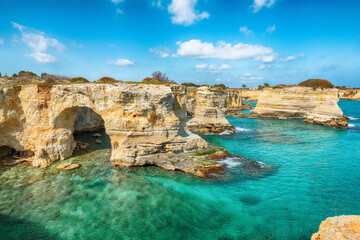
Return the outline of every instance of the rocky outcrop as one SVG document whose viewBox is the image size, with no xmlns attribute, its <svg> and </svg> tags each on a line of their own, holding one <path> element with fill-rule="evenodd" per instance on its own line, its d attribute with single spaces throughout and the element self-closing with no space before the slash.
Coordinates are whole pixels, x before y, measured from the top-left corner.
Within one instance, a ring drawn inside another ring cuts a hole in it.
<svg viewBox="0 0 360 240">
<path fill-rule="evenodd" d="M 314 90 L 313 88 L 305 87 L 286 87 L 278 89 L 270 88 L 265 88 L 261 93 L 255 109 L 250 112 L 250 115 L 254 117 L 273 118 L 282 118 L 293 117 L 304 118 L 305 122 L 320 124 L 332 127 L 347 128 L 348 122 L 342 111 L 338 105 L 339 95 L 337 89 L 318 89 Z"/>
<path fill-rule="evenodd" d="M 343 215 L 343 216 L 330 217 L 323 221 L 320 226 L 319 231 L 312 236 L 310 240 L 360 240 L 360 216 L 351 215 L 347 216 Z"/>
<path fill-rule="evenodd" d="M 258 100 L 260 95 L 262 91 L 263 90 L 251 89 L 246 89 L 242 90 L 242 93 L 243 101 L 256 101 Z"/>
<path fill-rule="evenodd" d="M 196 106 L 194 112 L 194 116 L 187 124 L 190 130 L 201 133 L 220 133 L 226 131 L 230 131 L 235 132 L 234 127 L 226 120 L 223 107 L 226 106 L 226 91 L 219 91 L 218 89 L 205 86 L 198 88 L 196 95 Z"/>
<path fill-rule="evenodd" d="M 172 153 L 192 151 L 207 148 L 208 144 L 198 136 L 187 130 L 186 123 L 185 101 L 186 97 L 185 87 L 179 86 L 147 85 L 127 84 L 120 83 L 114 84 L 92 84 L 55 85 L 29 85 L 0 87 L 0 146 L 6 146 L 17 151 L 26 152 L 33 156 L 33 166 L 45 166 L 55 161 L 65 159 L 71 156 L 76 144 L 73 137 L 74 124 L 79 108 L 90 108 L 103 119 L 106 131 L 111 140 L 112 150 L 111 161 L 113 165 L 130 166 L 142 165 L 147 162 L 142 160 L 154 154 L 165 153 Z"/>
<path fill-rule="evenodd" d="M 349 100 L 360 100 L 360 89 L 344 89 L 339 91 L 340 99 Z"/>
</svg>

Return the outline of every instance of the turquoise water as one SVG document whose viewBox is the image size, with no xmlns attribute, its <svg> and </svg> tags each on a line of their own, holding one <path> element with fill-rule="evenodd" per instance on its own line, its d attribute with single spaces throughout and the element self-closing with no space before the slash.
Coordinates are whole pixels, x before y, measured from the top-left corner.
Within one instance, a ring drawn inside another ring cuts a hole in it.
<svg viewBox="0 0 360 240">
<path fill-rule="evenodd" d="M 234 136 L 202 136 L 212 144 L 227 148 L 229 152 L 276 166 L 272 171 L 265 174 L 249 174 L 243 171 L 243 165 L 235 157 L 222 161 L 227 171 L 222 180 L 204 180 L 179 172 L 169 172 L 153 167 L 122 170 L 109 168 L 110 150 L 104 149 L 78 156 L 67 161 L 80 162 L 82 167 L 70 172 L 60 172 L 55 169 L 55 165 L 45 169 L 32 169 L 27 166 L 10 167 L 0 166 L 0 239 L 200 239 L 309 239 L 312 233 L 316 232 L 321 221 L 330 216 L 345 214 L 360 214 L 360 101 L 340 101 L 340 105 L 346 115 L 352 117 L 349 130 L 340 130 L 303 123 L 300 119 L 277 120 L 228 118 L 238 131 Z"/>
</svg>

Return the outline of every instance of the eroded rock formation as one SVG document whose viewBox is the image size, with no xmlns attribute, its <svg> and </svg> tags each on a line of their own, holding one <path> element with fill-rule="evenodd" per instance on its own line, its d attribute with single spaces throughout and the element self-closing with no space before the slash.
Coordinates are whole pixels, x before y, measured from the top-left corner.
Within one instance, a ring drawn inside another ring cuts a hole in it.
<svg viewBox="0 0 360 240">
<path fill-rule="evenodd" d="M 196 95 L 196 104 L 193 118 L 188 122 L 188 126 L 190 130 L 201 133 L 206 133 L 210 132 L 215 133 L 220 133 L 226 131 L 235 131 L 234 127 L 227 121 L 224 114 L 226 105 L 226 99 L 227 94 L 226 91 L 219 91 L 218 89 L 205 86 L 198 88 Z"/>
<path fill-rule="evenodd" d="M 351 215 L 347 216 L 343 215 L 343 216 L 330 217 L 323 221 L 320 226 L 319 231 L 312 236 L 310 240 L 360 240 L 360 216 Z"/>
<path fill-rule="evenodd" d="M 343 89 L 345 90 L 340 90 L 339 95 L 340 95 L 340 99 L 349 100 L 360 100 L 360 89 Z"/>
<path fill-rule="evenodd" d="M 163 152 L 171 153 L 198 150 L 208 147 L 207 143 L 198 136 L 190 132 L 186 127 L 185 88 L 180 86 L 147 85 L 125 84 L 84 84 L 62 85 L 31 85 L 0 87 L 0 146 L 6 146 L 21 152 L 27 152 L 34 157 L 33 166 L 45 166 L 55 161 L 64 159 L 71 156 L 76 144 L 73 137 L 75 119 L 79 108 L 89 108 L 101 116 L 104 122 L 105 129 L 111 140 L 112 148 L 111 160 L 114 165 L 129 166 L 146 164 L 145 158 L 152 154 Z"/>
<path fill-rule="evenodd" d="M 337 104 L 339 99 L 339 93 L 337 89 L 318 89 L 314 90 L 313 88 L 305 87 L 287 87 L 278 89 L 270 88 L 265 88 L 261 93 L 255 109 L 249 113 L 254 117 L 272 118 L 295 117 L 304 118 L 305 122 L 320 124 L 332 127 L 347 128 L 348 122 L 342 111 Z"/>
</svg>

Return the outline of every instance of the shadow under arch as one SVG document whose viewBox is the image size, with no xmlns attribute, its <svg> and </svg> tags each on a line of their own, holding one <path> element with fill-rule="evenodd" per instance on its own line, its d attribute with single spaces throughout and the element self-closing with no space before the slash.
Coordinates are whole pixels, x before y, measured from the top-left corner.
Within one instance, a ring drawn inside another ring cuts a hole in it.
<svg viewBox="0 0 360 240">
<path fill-rule="evenodd" d="M 77 106 L 75 107 L 70 107 L 63 110 L 56 118 L 54 124 L 56 129 L 63 129 L 67 130 L 70 138 L 73 145 L 72 146 L 73 150 L 72 156 L 77 156 L 101 149 L 111 149 L 111 138 L 107 135 L 105 127 L 105 122 L 101 115 L 96 112 L 90 107 L 81 107 Z"/>
</svg>

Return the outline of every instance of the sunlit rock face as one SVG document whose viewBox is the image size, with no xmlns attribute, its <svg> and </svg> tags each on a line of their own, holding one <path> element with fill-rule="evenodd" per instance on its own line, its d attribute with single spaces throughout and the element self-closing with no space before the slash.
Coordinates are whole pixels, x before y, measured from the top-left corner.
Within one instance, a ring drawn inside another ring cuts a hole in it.
<svg viewBox="0 0 360 240">
<path fill-rule="evenodd" d="M 33 166 L 45 166 L 52 162 L 70 157 L 76 145 L 73 136 L 74 124 L 79 108 L 90 108 L 103 119 L 105 129 L 111 140 L 112 148 L 111 160 L 113 164 L 131 166 L 139 164 L 143 156 L 163 152 L 177 152 L 197 150 L 205 148 L 209 145 L 198 136 L 190 132 L 186 127 L 185 88 L 180 86 L 147 85 L 125 84 L 84 84 L 62 85 L 28 85 L 8 87 L 0 87 L 0 146 L 6 146 L 16 150 L 34 154 Z"/>
<path fill-rule="evenodd" d="M 242 97 L 244 101 L 257 101 L 259 97 L 261 92 L 262 92 L 262 90 L 252 89 L 246 89 L 242 90 Z"/>
<path fill-rule="evenodd" d="M 217 98 L 217 104 L 214 104 L 213 107 L 218 107 L 221 111 L 225 112 L 229 109 L 235 109 L 243 107 L 242 98 L 242 89 L 230 88 L 225 89 L 213 87 L 205 87 L 201 88 L 193 87 L 187 87 L 186 109 L 189 117 L 194 117 L 197 104 L 197 98 L 202 99 L 202 94 L 197 95 L 198 90 L 205 88 L 207 88 L 209 92 L 212 92 Z M 201 108 L 203 105 L 198 106 Z"/>
<path fill-rule="evenodd" d="M 360 100 L 360 89 L 344 89 L 339 91 L 340 99 L 349 100 Z"/>
<path fill-rule="evenodd" d="M 360 240 L 360 216 L 351 215 L 347 216 L 343 215 L 343 216 L 330 217 L 323 221 L 320 226 L 319 231 L 312 236 L 310 240 L 343 240 L 347 239 L 350 240 Z"/>
<path fill-rule="evenodd" d="M 224 112 L 225 111 L 227 95 L 226 91 L 220 91 L 217 89 L 204 86 L 197 89 L 196 95 L 196 104 L 194 112 L 194 116 L 188 123 L 188 127 L 193 131 L 204 133 L 211 132 L 215 133 L 219 133 L 227 130 L 231 131 L 235 131 L 234 127 L 226 120 Z"/>
<path fill-rule="evenodd" d="M 304 118 L 304 121 L 334 127 L 347 128 L 348 122 L 338 104 L 339 98 L 339 91 L 336 89 L 318 89 L 314 90 L 313 88 L 305 87 L 287 87 L 278 89 L 270 88 L 265 88 L 260 94 L 256 108 L 249 113 L 255 117 L 271 118 L 294 117 Z"/>
</svg>

